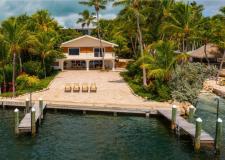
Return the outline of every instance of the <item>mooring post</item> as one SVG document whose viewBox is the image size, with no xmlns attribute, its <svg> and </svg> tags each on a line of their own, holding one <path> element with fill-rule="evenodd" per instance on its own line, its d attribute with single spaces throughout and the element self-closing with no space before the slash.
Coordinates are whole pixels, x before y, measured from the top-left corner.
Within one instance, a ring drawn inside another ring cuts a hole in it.
<svg viewBox="0 0 225 160">
<path fill-rule="evenodd" d="M 2 102 L 2 109 L 4 109 L 4 102 Z"/>
<path fill-rule="evenodd" d="M 28 103 L 30 103 L 28 98 L 27 97 L 25 104 L 26 102 L 26 107 L 25 112 L 28 113 L 29 112 L 29 108 L 30 104 Z"/>
<path fill-rule="evenodd" d="M 222 119 L 220 118 L 217 119 L 216 127 L 216 131 L 215 144 L 216 153 L 220 153 L 221 144 L 222 140 Z"/>
<path fill-rule="evenodd" d="M 189 108 L 188 120 L 191 121 L 193 119 L 195 110 L 195 107 L 191 105 Z"/>
<path fill-rule="evenodd" d="M 41 98 L 39 98 L 39 103 L 40 115 L 40 119 L 43 119 L 43 99 Z"/>
<path fill-rule="evenodd" d="M 32 108 L 31 111 L 31 132 L 33 136 L 36 134 L 36 127 L 35 114 L 36 111 L 35 108 Z"/>
<path fill-rule="evenodd" d="M 176 119 L 177 111 L 177 107 L 178 106 L 174 105 L 172 107 L 172 115 L 171 124 L 171 128 L 173 131 L 176 127 Z"/>
<path fill-rule="evenodd" d="M 196 152 L 198 152 L 200 149 L 200 143 L 201 145 L 200 140 L 201 134 L 202 120 L 201 118 L 197 118 L 196 121 L 196 128 L 195 132 L 194 147 Z"/>
<path fill-rule="evenodd" d="M 150 113 L 148 112 L 147 111 L 145 115 L 147 119 L 148 118 L 150 117 Z"/>
<path fill-rule="evenodd" d="M 19 134 L 19 127 L 18 129 L 19 123 L 19 110 L 17 108 L 14 110 L 15 118 L 15 133 L 18 134 Z"/>
</svg>

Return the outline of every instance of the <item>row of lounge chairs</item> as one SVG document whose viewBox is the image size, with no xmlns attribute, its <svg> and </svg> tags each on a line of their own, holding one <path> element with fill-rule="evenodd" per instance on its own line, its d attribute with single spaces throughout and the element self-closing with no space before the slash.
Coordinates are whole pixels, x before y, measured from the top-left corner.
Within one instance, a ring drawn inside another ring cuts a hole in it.
<svg viewBox="0 0 225 160">
<path fill-rule="evenodd" d="M 91 83 L 90 87 L 88 84 L 89 83 L 84 83 L 83 82 L 82 87 L 80 87 L 79 83 L 77 83 L 71 84 L 69 83 L 65 85 L 65 92 L 73 92 L 71 91 L 76 92 L 80 92 L 80 91 L 82 88 L 82 92 L 89 92 L 90 89 L 90 92 L 97 92 L 97 87 L 95 83 Z"/>
</svg>

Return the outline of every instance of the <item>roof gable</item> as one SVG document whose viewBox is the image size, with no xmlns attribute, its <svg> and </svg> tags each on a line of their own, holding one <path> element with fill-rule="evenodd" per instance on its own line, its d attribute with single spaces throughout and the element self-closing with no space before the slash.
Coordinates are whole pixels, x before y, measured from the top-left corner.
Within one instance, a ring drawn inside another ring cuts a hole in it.
<svg viewBox="0 0 225 160">
<path fill-rule="evenodd" d="M 79 37 L 63 43 L 62 42 L 61 47 L 98 47 L 100 46 L 100 39 L 87 35 L 85 35 L 80 37 Z M 105 47 L 115 47 L 119 45 L 103 40 L 101 40 L 102 42 L 102 46 Z"/>
<path fill-rule="evenodd" d="M 218 47 L 217 45 L 209 43 L 209 44 L 206 45 L 206 49 L 207 57 L 210 58 L 218 58 L 222 57 L 222 53 Z M 188 53 L 191 57 L 198 58 L 206 58 L 205 51 L 205 46 L 203 46 L 195 50 Z"/>
</svg>

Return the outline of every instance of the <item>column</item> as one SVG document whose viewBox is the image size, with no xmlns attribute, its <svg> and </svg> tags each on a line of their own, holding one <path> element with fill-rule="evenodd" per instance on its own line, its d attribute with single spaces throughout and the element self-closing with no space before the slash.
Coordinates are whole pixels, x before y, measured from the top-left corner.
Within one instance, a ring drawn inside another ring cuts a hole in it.
<svg viewBox="0 0 225 160">
<path fill-rule="evenodd" d="M 64 61 L 62 60 L 60 62 L 60 66 L 62 72 L 64 69 Z"/>
<path fill-rule="evenodd" d="M 86 70 L 89 71 L 89 60 L 86 60 Z"/>
<path fill-rule="evenodd" d="M 115 60 L 112 60 L 112 71 L 115 71 Z"/>
</svg>

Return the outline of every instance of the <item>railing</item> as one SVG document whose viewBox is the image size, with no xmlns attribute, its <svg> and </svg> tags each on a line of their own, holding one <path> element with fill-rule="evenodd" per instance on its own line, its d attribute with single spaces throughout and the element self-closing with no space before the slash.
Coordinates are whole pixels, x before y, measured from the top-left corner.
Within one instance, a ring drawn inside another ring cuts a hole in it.
<svg viewBox="0 0 225 160">
<path fill-rule="evenodd" d="M 80 53 L 80 55 L 69 55 L 68 53 L 64 53 L 67 58 L 69 59 L 72 58 L 70 59 L 74 58 L 87 59 L 100 59 L 103 57 L 96 57 L 95 58 L 94 53 Z M 106 58 L 110 59 L 114 59 L 115 57 L 114 58 L 114 53 L 112 52 L 105 52 L 105 58 L 108 59 Z"/>
</svg>

